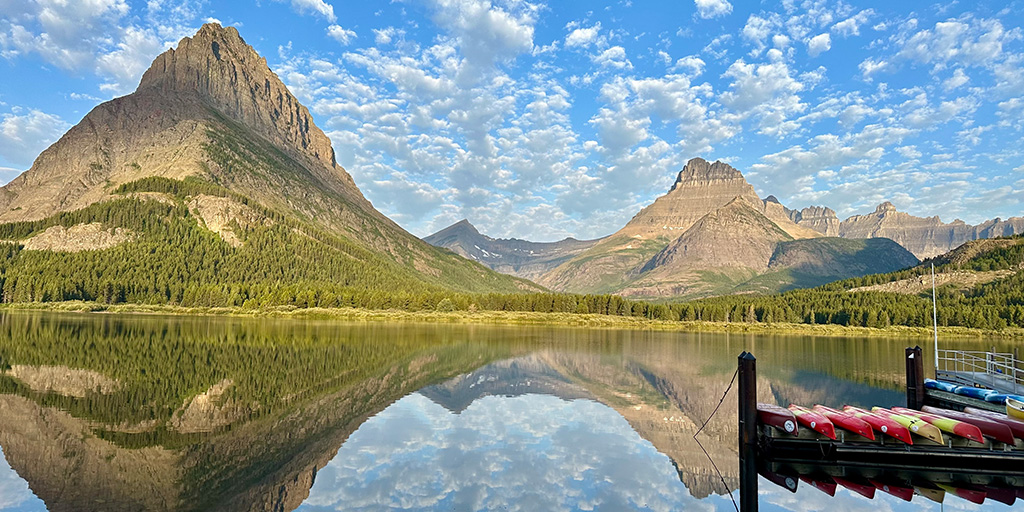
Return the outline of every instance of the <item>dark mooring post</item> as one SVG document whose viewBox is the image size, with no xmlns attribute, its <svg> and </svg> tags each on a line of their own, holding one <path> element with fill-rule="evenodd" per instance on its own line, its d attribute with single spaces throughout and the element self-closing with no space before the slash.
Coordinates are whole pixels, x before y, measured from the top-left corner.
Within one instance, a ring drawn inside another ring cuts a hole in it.
<svg viewBox="0 0 1024 512">
<path fill-rule="evenodd" d="M 739 382 L 738 401 L 739 423 L 739 456 L 741 481 L 740 486 L 740 507 L 742 512 L 754 512 L 758 511 L 757 491 L 756 452 L 757 448 L 756 371 L 756 358 L 750 353 L 745 351 L 738 356 L 738 378 Z"/>
<path fill-rule="evenodd" d="M 925 404 L 924 369 L 922 351 L 920 346 L 906 348 L 906 377 L 907 381 L 906 385 L 907 407 L 911 409 L 920 410 Z"/>
</svg>

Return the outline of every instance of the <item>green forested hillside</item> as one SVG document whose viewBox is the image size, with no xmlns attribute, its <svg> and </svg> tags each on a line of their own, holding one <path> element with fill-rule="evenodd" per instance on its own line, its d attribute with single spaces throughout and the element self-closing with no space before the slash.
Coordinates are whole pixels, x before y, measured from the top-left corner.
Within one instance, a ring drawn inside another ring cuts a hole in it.
<svg viewBox="0 0 1024 512">
<path fill-rule="evenodd" d="M 924 262 L 917 267 L 897 272 L 872 275 L 839 281 L 816 288 L 758 297 L 746 296 L 729 296 L 697 301 L 683 305 L 681 319 L 729 321 L 816 323 L 874 327 L 885 327 L 891 325 L 930 326 L 932 321 L 930 268 L 934 263 L 936 275 L 951 277 L 937 289 L 938 323 L 943 326 L 959 326 L 988 329 L 1001 329 L 1009 326 L 1024 327 L 1024 236 L 973 241 L 949 253 Z M 908 283 L 917 284 L 908 291 L 880 291 L 899 287 L 884 288 L 877 285 Z M 876 290 L 852 291 L 863 287 L 872 287 Z M 976 279 L 987 275 L 992 280 Z"/>
<path fill-rule="evenodd" d="M 366 249 L 363 245 L 259 205 L 216 185 L 193 179 L 178 181 L 161 178 L 147 178 L 119 187 L 123 198 L 97 203 L 80 210 L 61 213 L 43 220 L 0 224 L 0 250 L 0 276 L 3 302 L 82 300 L 112 303 L 122 302 L 214 306 L 259 306 L 283 304 L 334 306 L 353 305 L 354 295 L 369 301 L 373 294 L 403 294 L 427 297 L 445 292 L 508 292 L 539 289 L 526 281 L 503 275 L 439 250 L 439 258 L 453 260 L 447 268 L 416 272 L 408 265 L 400 265 L 388 254 Z M 67 227 L 98 222 L 105 228 L 125 228 L 133 234 L 131 240 L 107 249 L 70 252 L 24 249 L 23 241 L 56 225 Z M 200 223 L 186 203 L 187 198 L 199 195 L 228 197 L 256 211 L 266 221 L 243 226 L 232 219 L 230 228 L 243 243 L 236 248 Z M 160 200 L 138 197 L 139 192 L 161 193 Z"/>
</svg>

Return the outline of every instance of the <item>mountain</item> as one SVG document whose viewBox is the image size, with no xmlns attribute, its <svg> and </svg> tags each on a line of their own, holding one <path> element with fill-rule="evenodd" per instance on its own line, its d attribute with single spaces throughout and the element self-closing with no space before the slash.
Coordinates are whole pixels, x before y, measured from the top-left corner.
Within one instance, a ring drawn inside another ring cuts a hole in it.
<svg viewBox="0 0 1024 512">
<path fill-rule="evenodd" d="M 424 295 L 449 290 L 472 292 L 541 290 L 531 282 L 502 275 L 426 244 L 381 214 L 365 199 L 346 170 L 337 164 L 329 139 L 315 124 L 310 114 L 236 30 L 209 23 L 156 58 L 134 93 L 99 105 L 38 157 L 31 168 L 0 190 L 0 239 L 16 242 L 0 263 L 5 279 L 3 300 L 95 300 L 185 303 L 200 305 L 282 304 L 341 305 L 364 302 L 353 295 L 373 289 Z"/>
<path fill-rule="evenodd" d="M 686 164 L 669 191 L 636 214 L 623 228 L 540 277 L 537 282 L 555 290 L 585 293 L 614 293 L 629 297 L 658 298 L 696 297 L 756 290 L 770 292 L 859 275 L 892 270 L 915 264 L 917 259 L 899 248 L 877 244 L 853 245 L 828 237 L 809 226 L 796 223 L 803 219 L 783 206 L 772 196 L 762 201 L 739 170 L 723 163 L 694 158 Z M 805 266 L 811 252 L 823 257 L 812 273 L 786 267 L 786 261 Z M 853 257 L 866 265 L 847 266 L 843 264 Z M 775 258 L 780 248 L 786 248 L 787 257 Z M 792 245 L 794 241 L 811 241 L 816 242 Z M 769 278 L 758 279 L 765 274 L 774 274 Z M 815 212 L 808 212 L 808 219 L 813 218 Z"/>
<path fill-rule="evenodd" d="M 950 223 L 942 223 L 938 216 L 923 218 L 898 211 L 891 202 L 883 202 L 870 214 L 852 216 L 840 222 L 834 210 L 826 207 L 812 206 L 798 211 L 786 209 L 791 219 L 799 225 L 808 227 L 828 236 L 837 236 L 854 239 L 863 238 L 887 238 L 895 241 L 921 259 L 937 256 L 953 249 L 968 241 L 1024 233 L 1024 217 L 1014 217 L 1004 220 L 997 218 L 972 226 L 958 219 Z"/>
<path fill-rule="evenodd" d="M 595 244 L 598 240 L 582 241 L 570 238 L 555 242 L 541 243 L 515 239 L 496 239 L 482 235 L 468 220 L 464 219 L 423 239 L 426 242 L 434 246 L 447 248 L 464 257 L 481 263 L 496 271 L 528 279 L 534 280 L 558 265 Z"/>
</svg>

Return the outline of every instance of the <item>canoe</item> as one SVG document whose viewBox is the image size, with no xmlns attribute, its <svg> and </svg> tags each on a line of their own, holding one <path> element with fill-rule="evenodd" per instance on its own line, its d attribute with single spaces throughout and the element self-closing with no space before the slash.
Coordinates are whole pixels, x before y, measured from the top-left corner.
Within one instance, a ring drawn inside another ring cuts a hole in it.
<svg viewBox="0 0 1024 512">
<path fill-rule="evenodd" d="M 958 386 L 952 391 L 956 394 L 972 398 L 984 400 L 989 396 L 997 393 L 995 390 L 978 388 L 969 386 Z"/>
<path fill-rule="evenodd" d="M 978 490 L 985 491 L 987 499 L 993 500 L 1004 504 L 1010 506 L 1014 504 L 1017 498 L 1017 494 L 1015 489 L 1004 488 L 984 485 L 975 486 L 979 489 Z"/>
<path fill-rule="evenodd" d="M 915 492 L 920 495 L 934 502 L 941 504 L 943 503 L 945 495 L 945 491 L 941 489 L 919 486 L 915 486 Z"/>
<path fill-rule="evenodd" d="M 966 422 L 931 413 L 924 412 L 900 407 L 893 407 L 892 410 L 898 413 L 925 420 L 945 432 L 969 439 L 980 443 L 984 443 L 984 438 L 979 428 Z"/>
<path fill-rule="evenodd" d="M 822 405 L 815 405 L 813 410 L 823 415 L 827 418 L 836 426 L 862 436 L 871 440 L 875 440 L 873 429 L 870 424 L 863 420 L 858 418 L 851 414 L 838 411 Z"/>
<path fill-rule="evenodd" d="M 831 421 L 823 415 L 808 408 L 793 404 L 790 404 L 788 408 L 795 416 L 798 423 L 815 431 L 833 440 L 836 440 L 835 428 Z"/>
<path fill-rule="evenodd" d="M 1015 443 L 1013 434 L 1009 427 L 999 422 L 994 421 L 983 416 L 978 416 L 964 412 L 956 411 L 929 406 L 922 407 L 923 412 L 934 414 L 965 422 L 979 428 L 979 429 L 984 436 L 994 439 L 1000 442 L 1012 445 Z"/>
<path fill-rule="evenodd" d="M 847 405 L 843 407 L 843 412 L 852 414 L 856 417 L 865 421 L 874 429 L 887 435 L 911 445 L 913 444 L 912 436 L 908 428 L 904 426 L 892 419 L 884 417 L 856 407 Z"/>
<path fill-rule="evenodd" d="M 1024 420 L 1024 401 L 1020 401 L 1012 398 L 1007 398 L 1005 403 L 1007 416 L 1015 419 Z"/>
<path fill-rule="evenodd" d="M 1010 418 L 1006 414 L 972 407 L 966 407 L 965 412 L 979 416 L 985 417 L 992 420 L 1003 424 L 1009 427 L 1015 438 L 1024 439 L 1024 421 Z"/>
<path fill-rule="evenodd" d="M 884 482 L 873 479 L 869 479 L 870 483 L 880 490 L 908 502 L 912 500 L 914 493 L 914 487 L 902 485 L 889 482 Z"/>
<path fill-rule="evenodd" d="M 769 481 L 794 493 L 797 491 L 798 482 L 798 478 L 794 476 L 785 475 L 773 472 L 765 468 L 759 468 L 758 473 Z"/>
<path fill-rule="evenodd" d="M 837 489 L 837 485 L 831 477 L 825 476 L 826 480 L 822 480 L 809 476 L 801 475 L 799 478 L 813 487 L 830 496 L 834 497 Z"/>
<path fill-rule="evenodd" d="M 925 379 L 924 384 L 926 388 L 931 389 L 935 389 L 947 392 L 952 392 L 959 386 L 953 383 L 932 379 Z"/>
<path fill-rule="evenodd" d="M 979 505 L 984 503 L 987 494 L 984 491 L 962 488 L 941 484 L 935 484 L 939 487 L 948 492 L 973 503 L 979 504 Z"/>
<path fill-rule="evenodd" d="M 873 499 L 874 498 L 876 487 L 868 482 L 861 482 L 833 476 L 833 479 L 839 484 L 869 499 Z"/>
<path fill-rule="evenodd" d="M 772 404 L 756 403 L 758 421 L 763 424 L 772 426 L 782 432 L 793 435 L 798 435 L 798 430 L 797 422 L 793 413 L 789 409 L 776 405 Z"/>
<path fill-rule="evenodd" d="M 884 408 L 878 407 L 873 407 L 871 412 L 891 419 L 905 427 L 912 433 L 923 437 L 940 444 L 944 444 L 944 440 L 941 431 L 935 426 L 921 419 L 900 414 Z"/>
<path fill-rule="evenodd" d="M 1024 396 L 1017 394 L 997 393 L 993 393 L 985 397 L 985 401 L 993 403 L 998 403 L 1000 407 L 1007 402 L 1007 398 L 1012 398 L 1019 401 L 1024 401 Z"/>
</svg>

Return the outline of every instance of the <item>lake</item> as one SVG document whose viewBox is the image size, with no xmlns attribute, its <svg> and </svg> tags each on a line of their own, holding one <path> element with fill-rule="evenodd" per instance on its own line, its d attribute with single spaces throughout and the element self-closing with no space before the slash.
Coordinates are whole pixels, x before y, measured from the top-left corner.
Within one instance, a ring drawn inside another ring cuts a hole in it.
<svg viewBox="0 0 1024 512">
<path fill-rule="evenodd" d="M 0 510 L 304 510 L 733 510 L 739 481 L 735 385 L 712 417 L 734 375 L 737 356 L 746 349 L 757 356 L 759 401 L 783 404 L 904 405 L 904 347 L 919 343 L 931 354 L 927 340 L 657 332 L 544 327 L 424 324 L 348 323 L 283 319 L 3 312 L 0 323 Z M 841 487 L 832 498 L 806 484 L 793 493 L 760 478 L 760 510 L 939 510 L 939 505 L 918 496 L 908 503 L 880 492 L 872 501 Z M 977 510 L 978 506 L 950 495 L 943 510 Z M 994 343 L 943 342 L 947 348 L 986 349 Z"/>
</svg>

